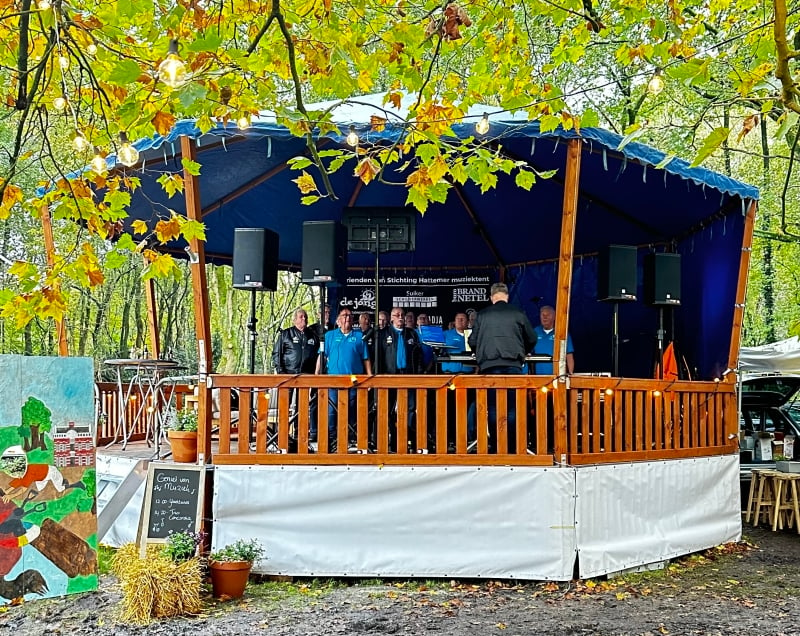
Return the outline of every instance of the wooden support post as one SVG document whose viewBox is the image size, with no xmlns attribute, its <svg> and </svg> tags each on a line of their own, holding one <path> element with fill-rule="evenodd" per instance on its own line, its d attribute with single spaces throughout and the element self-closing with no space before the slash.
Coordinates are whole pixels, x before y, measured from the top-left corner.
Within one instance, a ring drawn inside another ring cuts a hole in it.
<svg viewBox="0 0 800 636">
<path fill-rule="evenodd" d="M 204 243 L 194 237 L 188 243 L 193 255 L 191 268 L 196 334 L 198 353 L 199 391 L 198 416 L 198 450 L 200 463 L 206 463 L 211 457 L 211 424 L 212 414 L 211 391 L 206 382 L 206 376 L 212 372 L 210 317 L 205 262 Z M 187 218 L 201 222 L 199 179 L 184 169 L 184 186 Z M 196 147 L 193 139 L 186 136 L 180 136 L 182 157 L 193 162 L 197 160 Z"/>
<path fill-rule="evenodd" d="M 156 359 L 160 359 L 160 340 L 156 298 L 155 283 L 153 278 L 144 281 L 146 303 L 148 320 L 148 329 L 151 348 L 151 358 Z M 144 257 L 146 267 L 147 265 L 147 258 Z"/>
<path fill-rule="evenodd" d="M 55 264 L 55 250 L 52 226 L 52 221 L 49 209 L 46 205 L 41 208 L 41 217 L 48 270 L 51 274 Z M 65 357 L 69 355 L 65 321 L 63 318 L 54 319 L 57 335 L 59 356 Z M 58 283 L 54 281 L 54 286 L 58 287 Z"/>
<path fill-rule="evenodd" d="M 728 370 L 734 370 L 738 368 L 739 353 L 741 342 L 741 334 L 744 316 L 747 283 L 751 258 L 753 234 L 757 209 L 757 202 L 752 200 L 746 213 L 738 278 L 728 361 Z M 735 382 L 734 373 L 728 373 L 723 380 L 730 382 Z"/>
<path fill-rule="evenodd" d="M 553 364 L 559 379 L 553 398 L 554 410 L 554 454 L 556 462 L 563 463 L 567 458 L 568 447 L 567 428 L 567 389 L 569 385 L 566 381 L 566 346 L 569 314 L 576 220 L 579 195 L 579 188 L 582 142 L 578 139 L 572 139 L 568 145 L 562 214 L 562 220 L 556 303 L 555 338 L 553 353 Z"/>
</svg>

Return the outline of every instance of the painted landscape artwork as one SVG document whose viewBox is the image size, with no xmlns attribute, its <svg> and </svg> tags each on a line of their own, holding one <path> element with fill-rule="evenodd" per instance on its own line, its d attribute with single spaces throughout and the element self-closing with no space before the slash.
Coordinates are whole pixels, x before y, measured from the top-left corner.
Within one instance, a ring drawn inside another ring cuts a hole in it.
<svg viewBox="0 0 800 636">
<path fill-rule="evenodd" d="M 95 452 L 92 430 L 94 418 L 93 360 L 86 358 L 60 358 L 1 355 L 0 360 L 0 606 L 22 599 L 29 600 L 95 590 L 98 584 Z"/>
</svg>

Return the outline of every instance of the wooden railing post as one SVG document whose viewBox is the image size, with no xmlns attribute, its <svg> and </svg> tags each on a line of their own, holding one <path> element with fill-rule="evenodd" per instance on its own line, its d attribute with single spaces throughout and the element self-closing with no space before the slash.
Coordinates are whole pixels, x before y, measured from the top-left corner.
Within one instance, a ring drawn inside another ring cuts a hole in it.
<svg viewBox="0 0 800 636">
<path fill-rule="evenodd" d="M 554 414 L 554 456 L 556 461 L 563 464 L 567 461 L 568 442 L 567 437 L 567 390 L 569 386 L 567 380 L 566 352 L 574 244 L 578 201 L 582 142 L 578 139 L 569 140 L 565 177 L 557 293 L 556 302 L 555 341 L 553 349 L 553 364 L 558 380 L 553 396 Z"/>
<path fill-rule="evenodd" d="M 211 389 L 206 382 L 206 377 L 213 371 L 211 353 L 210 315 L 205 265 L 204 243 L 196 238 L 191 238 L 188 245 L 192 252 L 191 269 L 196 334 L 198 353 L 199 392 L 198 415 L 198 461 L 203 464 L 211 458 L 211 420 L 212 410 Z M 186 213 L 189 219 L 202 222 L 200 201 L 199 178 L 184 169 Z M 194 140 L 185 135 L 180 138 L 182 157 L 195 162 L 197 155 Z"/>
</svg>

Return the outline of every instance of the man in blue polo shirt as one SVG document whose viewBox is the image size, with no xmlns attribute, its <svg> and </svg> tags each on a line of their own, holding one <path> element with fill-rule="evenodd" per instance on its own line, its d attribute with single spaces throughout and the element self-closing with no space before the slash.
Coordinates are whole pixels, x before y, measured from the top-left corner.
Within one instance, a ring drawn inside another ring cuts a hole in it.
<svg viewBox="0 0 800 636">
<path fill-rule="evenodd" d="M 533 353 L 542 354 L 553 355 L 554 350 L 555 332 L 554 334 L 555 311 L 552 306 L 546 305 L 540 308 L 540 324 L 534 328 L 537 338 Z M 568 374 L 574 373 L 574 363 L 573 346 L 571 338 L 567 333 L 566 360 L 566 366 Z M 551 362 L 540 362 L 535 364 L 534 373 L 548 375 L 558 373 Z"/>
<path fill-rule="evenodd" d="M 455 354 L 467 352 L 465 328 L 467 328 L 468 318 L 466 313 L 456 313 L 454 320 L 454 327 L 444 332 L 445 354 Z M 458 362 L 445 362 L 440 365 L 443 373 L 474 373 L 476 369 L 475 365 L 469 365 Z"/>
<path fill-rule="evenodd" d="M 340 312 L 337 319 L 338 329 L 328 331 L 325 335 L 324 346 L 320 350 L 317 367 L 317 374 L 321 373 L 322 365 L 322 359 L 325 358 L 327 374 L 345 375 L 364 374 L 372 375 L 372 369 L 367 348 L 361 333 L 353 330 L 353 316 L 351 310 L 344 307 Z M 334 452 L 336 448 L 337 436 L 337 416 L 336 405 L 339 391 L 331 389 L 329 393 L 329 418 L 328 422 L 329 442 L 329 452 Z M 350 389 L 349 394 L 348 422 L 351 428 L 355 427 L 356 419 L 356 389 Z"/>
</svg>

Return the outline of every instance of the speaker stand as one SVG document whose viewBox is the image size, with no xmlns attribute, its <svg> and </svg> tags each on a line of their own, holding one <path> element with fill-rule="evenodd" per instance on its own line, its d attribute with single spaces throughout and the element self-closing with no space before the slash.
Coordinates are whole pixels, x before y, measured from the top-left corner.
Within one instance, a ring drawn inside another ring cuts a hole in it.
<svg viewBox="0 0 800 636">
<path fill-rule="evenodd" d="M 250 315 L 247 327 L 249 334 L 249 354 L 248 358 L 249 372 L 252 376 L 255 374 L 255 364 L 257 335 L 256 298 L 256 289 L 251 289 L 250 310 Z M 256 417 L 257 389 L 250 389 L 251 395 L 249 411 L 248 442 L 253 444 L 253 431 L 255 427 Z"/>
<path fill-rule="evenodd" d="M 614 301 L 613 306 L 612 342 L 612 365 L 614 377 L 619 377 L 619 303 Z"/>
<path fill-rule="evenodd" d="M 374 360 L 372 361 L 374 366 L 373 373 L 377 375 L 380 371 L 379 367 L 378 344 L 378 321 L 380 308 L 379 297 L 379 273 L 380 261 L 379 257 L 380 253 L 380 224 L 376 224 L 376 231 L 375 267 L 375 294 L 374 333 L 373 356 Z"/>
<path fill-rule="evenodd" d="M 659 326 L 657 332 L 657 357 L 658 379 L 664 379 L 664 370 L 663 366 L 664 360 L 664 342 L 665 338 L 664 323 L 664 310 L 663 306 L 659 306 Z"/>
</svg>

